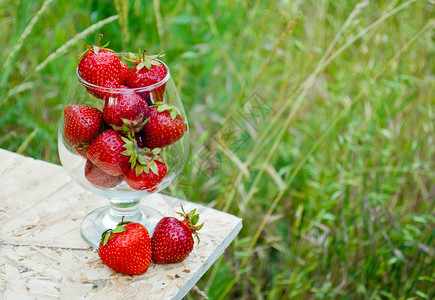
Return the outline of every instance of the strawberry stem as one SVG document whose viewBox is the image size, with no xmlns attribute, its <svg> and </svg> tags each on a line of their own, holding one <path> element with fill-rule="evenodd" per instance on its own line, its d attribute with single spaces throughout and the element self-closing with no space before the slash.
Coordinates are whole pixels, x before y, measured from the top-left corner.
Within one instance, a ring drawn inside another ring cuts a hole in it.
<svg viewBox="0 0 435 300">
<path fill-rule="evenodd" d="M 98 46 L 103 37 L 103 34 L 100 33 L 95 45 L 96 46 Z"/>
<path fill-rule="evenodd" d="M 183 217 L 184 217 L 183 222 L 188 226 L 192 233 L 196 237 L 198 244 L 200 243 L 200 239 L 197 232 L 203 227 L 204 223 L 204 222 L 198 225 L 195 225 L 198 223 L 199 219 L 199 214 L 196 214 L 196 209 L 191 210 L 189 213 L 186 213 L 183 206 L 181 204 L 181 208 L 182 212 L 176 212 Z"/>
</svg>

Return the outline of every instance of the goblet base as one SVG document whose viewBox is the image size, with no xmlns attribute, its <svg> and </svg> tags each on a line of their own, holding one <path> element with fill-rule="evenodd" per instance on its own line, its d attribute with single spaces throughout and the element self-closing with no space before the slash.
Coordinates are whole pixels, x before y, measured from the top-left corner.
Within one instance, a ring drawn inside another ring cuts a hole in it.
<svg viewBox="0 0 435 300">
<path fill-rule="evenodd" d="M 102 233 L 108 229 L 114 229 L 119 222 L 121 221 L 122 217 L 111 213 L 111 206 L 107 205 L 97 209 L 88 214 L 83 220 L 81 224 L 81 237 L 92 247 L 98 249 Z M 136 222 L 145 226 L 151 237 L 158 222 L 163 218 L 162 214 L 153 208 L 142 205 L 138 205 L 138 209 L 135 214 L 125 218 L 125 221 Z"/>
</svg>

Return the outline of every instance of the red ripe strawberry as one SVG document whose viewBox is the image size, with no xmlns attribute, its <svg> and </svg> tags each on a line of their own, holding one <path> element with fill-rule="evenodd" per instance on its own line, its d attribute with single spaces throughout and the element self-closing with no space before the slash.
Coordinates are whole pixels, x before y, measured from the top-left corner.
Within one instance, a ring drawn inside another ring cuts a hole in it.
<svg viewBox="0 0 435 300">
<path fill-rule="evenodd" d="M 63 128 L 66 141 L 75 148 L 79 148 L 86 144 L 90 143 L 95 137 L 98 133 L 102 124 L 102 113 L 97 109 L 92 107 L 79 105 L 67 105 L 64 109 L 64 126 Z"/>
<path fill-rule="evenodd" d="M 123 174 L 128 168 L 130 164 L 129 162 L 130 156 L 122 154 L 125 150 L 124 146 L 125 142 L 119 133 L 111 129 L 105 129 L 89 146 L 85 155 L 100 169 L 104 172 L 110 175 L 117 176 Z"/>
<path fill-rule="evenodd" d="M 143 166 L 137 163 L 134 168 L 130 168 L 124 173 L 123 178 L 128 185 L 132 188 L 138 190 L 146 190 L 149 192 L 154 192 L 158 189 L 158 185 L 162 182 L 167 173 L 167 169 L 166 165 L 163 161 L 157 160 L 152 160 L 151 164 L 155 164 L 152 166 Z"/>
<path fill-rule="evenodd" d="M 128 66 L 124 61 L 120 60 L 120 82 L 122 85 L 126 83 L 126 79 L 130 70 L 129 70 Z"/>
<path fill-rule="evenodd" d="M 131 60 L 137 65 L 130 70 L 126 80 L 127 85 L 132 88 L 141 88 L 155 85 L 152 89 L 141 92 L 137 93 L 146 100 L 149 105 L 151 105 L 156 102 L 163 101 L 163 97 L 166 84 L 163 80 L 168 75 L 168 71 L 165 65 L 157 59 L 162 56 L 146 56 L 145 53 L 146 49 L 141 55 L 140 53 L 136 56 L 130 54 Z"/>
<path fill-rule="evenodd" d="M 143 225 L 122 220 L 115 229 L 111 230 L 110 229 L 103 233 L 98 252 L 98 254 L 102 262 L 110 268 L 121 273 L 134 275 L 141 274 L 147 271 L 151 261 L 151 250 L 149 233 Z"/>
<path fill-rule="evenodd" d="M 145 116 L 148 120 L 144 126 L 142 132 L 142 139 L 144 144 L 150 149 L 166 147 L 181 139 L 187 129 L 187 124 L 185 124 L 181 116 L 173 106 L 163 105 L 158 106 L 149 107 L 149 108 Z"/>
<path fill-rule="evenodd" d="M 117 176 L 113 176 L 106 173 L 101 170 L 96 166 L 88 159 L 85 166 L 85 176 L 88 181 L 94 185 L 98 187 L 107 188 L 111 188 L 115 187 L 123 181 L 121 180 L 123 180 L 121 175 Z"/>
<path fill-rule="evenodd" d="M 103 111 L 103 118 L 110 126 L 118 131 L 122 131 L 122 126 L 126 124 L 127 128 L 138 127 L 137 131 L 142 128 L 141 124 L 145 119 L 145 114 L 148 108 L 146 101 L 126 86 L 121 85 L 121 88 L 125 89 L 125 92 L 120 93 L 117 98 L 112 98 L 106 101 Z"/>
<path fill-rule="evenodd" d="M 99 87 L 108 88 L 119 88 L 121 81 L 121 64 L 119 59 L 113 51 L 104 47 L 92 46 L 87 45 L 87 49 L 80 57 L 80 61 L 78 65 L 78 73 L 83 80 L 88 83 Z M 115 95 L 109 91 L 102 89 L 83 83 L 87 90 L 94 96 L 106 100 Z M 97 46 L 102 36 L 101 34 L 97 44 Z"/>
<path fill-rule="evenodd" d="M 142 67 L 139 65 L 133 68 L 128 74 L 126 84 L 132 88 L 137 88 L 149 86 L 157 83 L 164 79 L 167 73 L 165 66 L 159 62 L 159 65 L 151 64 L 149 68 L 145 66 Z"/>
<path fill-rule="evenodd" d="M 199 219 L 199 215 L 195 214 L 196 208 L 187 214 L 184 211 L 183 206 L 182 209 L 183 213 L 178 213 L 183 216 L 185 220 L 181 221 L 172 217 L 166 217 L 160 220 L 156 227 L 151 239 L 152 261 L 157 264 L 174 263 L 180 262 L 187 258 L 193 249 L 194 243 L 192 235 L 193 233 L 197 238 L 199 244 L 199 238 L 196 232 L 201 229 L 204 224 L 196 225 Z"/>
<path fill-rule="evenodd" d="M 131 137 L 131 133 L 128 138 L 122 138 L 125 142 L 124 148 L 127 149 L 122 153 L 130 157 L 131 167 L 124 172 L 123 178 L 130 187 L 137 190 L 146 190 L 149 192 L 155 192 L 158 188 L 159 185 L 163 180 L 167 173 L 167 168 L 161 155 L 159 154 L 160 150 L 158 148 L 151 150 L 147 148 L 139 148 L 137 140 Z"/>
</svg>

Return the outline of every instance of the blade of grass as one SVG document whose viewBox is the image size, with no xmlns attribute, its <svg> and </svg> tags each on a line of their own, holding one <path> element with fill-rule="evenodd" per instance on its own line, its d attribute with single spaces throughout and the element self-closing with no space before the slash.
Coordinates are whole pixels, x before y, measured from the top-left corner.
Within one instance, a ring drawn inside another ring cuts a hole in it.
<svg viewBox="0 0 435 300">
<path fill-rule="evenodd" d="M 302 17 L 302 13 L 300 12 L 299 12 L 294 19 L 290 21 L 285 29 L 281 34 L 277 42 L 274 46 L 269 56 L 265 62 L 262 66 L 255 79 L 254 80 L 254 86 L 256 81 L 257 82 L 259 78 L 261 78 L 264 72 L 270 64 L 276 54 L 278 49 L 287 37 L 292 31 Z"/>
<path fill-rule="evenodd" d="M 26 149 L 37 133 L 38 132 L 38 128 L 35 128 L 30 134 L 23 142 L 17 150 L 16 152 L 19 154 L 23 154 Z"/>
<path fill-rule="evenodd" d="M 356 35 L 352 37 L 341 47 L 336 51 L 325 61 L 325 65 L 327 65 L 339 55 L 352 44 L 356 41 L 361 38 L 388 18 L 392 16 L 401 10 L 407 7 L 416 1 L 417 0 L 410 0 L 393 9 L 371 24 L 362 30 Z"/>
<path fill-rule="evenodd" d="M 128 7 L 129 1 L 118 0 L 114 0 L 115 7 L 117 12 L 119 16 L 119 23 L 121 30 L 122 34 L 121 38 L 122 42 L 122 47 L 125 51 L 126 45 L 129 44 L 130 40 L 130 33 L 128 29 Z"/>
<path fill-rule="evenodd" d="M 158 33 L 161 47 L 163 49 L 165 49 L 165 41 L 164 34 L 165 36 L 164 30 L 161 12 L 160 11 L 160 1 L 158 0 L 153 0 L 153 5 L 155 17 L 156 18 L 157 28 Z"/>
<path fill-rule="evenodd" d="M 246 178 L 250 178 L 250 174 L 248 169 L 244 163 L 239 159 L 235 153 L 231 151 L 228 147 L 224 146 L 224 143 L 220 142 L 217 143 L 217 148 L 223 152 L 239 169 L 244 175 Z"/>
<path fill-rule="evenodd" d="M 40 9 L 36 13 L 24 30 L 13 47 L 4 61 L 3 66 L 3 72 L 0 85 L 0 90 L 2 91 L 10 75 L 12 67 L 12 63 L 15 57 L 18 53 L 23 45 L 25 41 L 32 31 L 34 27 L 40 19 L 52 1 L 53 0 L 45 0 Z"/>
<path fill-rule="evenodd" d="M 9 99 L 9 98 L 14 96 L 25 91 L 32 89 L 37 85 L 35 81 L 31 81 L 29 82 L 25 82 L 20 84 L 9 90 L 7 96 L 0 100 L 0 106 Z"/>
<path fill-rule="evenodd" d="M 36 67 L 35 70 L 37 72 L 44 68 L 48 64 L 57 58 L 66 53 L 68 49 L 84 39 L 88 35 L 98 30 L 105 25 L 114 21 L 120 17 L 117 15 L 115 15 L 100 21 L 92 25 L 83 31 L 79 33 L 63 45 L 57 49 L 54 53 L 50 54 L 47 58 Z"/>
</svg>

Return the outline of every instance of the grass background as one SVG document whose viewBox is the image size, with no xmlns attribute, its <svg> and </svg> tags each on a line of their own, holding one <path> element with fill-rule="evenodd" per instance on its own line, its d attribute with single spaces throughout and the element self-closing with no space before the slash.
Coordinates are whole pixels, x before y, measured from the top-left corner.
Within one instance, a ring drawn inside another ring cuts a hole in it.
<svg viewBox="0 0 435 300">
<path fill-rule="evenodd" d="M 211 206 L 244 218 L 244 227 L 235 242 L 197 284 L 212 299 L 435 299 L 435 141 L 435 79 L 434 1 L 232 1 L 226 0 L 130 1 L 2 0 L 0 4 L 1 69 L 0 76 L 0 147 L 40 159 L 58 163 L 56 140 L 57 123 L 70 88 L 75 84 L 74 70 L 85 43 L 93 43 L 101 32 L 116 51 L 134 51 L 145 48 L 151 53 L 164 52 L 174 78 L 180 87 L 191 128 L 192 153 L 183 172 L 167 193 Z M 198 295 L 191 291 L 187 299 L 198 299 Z"/>
</svg>

